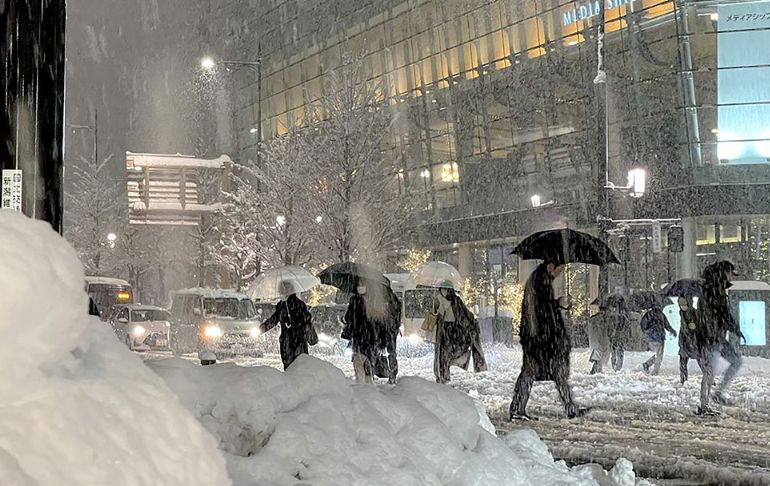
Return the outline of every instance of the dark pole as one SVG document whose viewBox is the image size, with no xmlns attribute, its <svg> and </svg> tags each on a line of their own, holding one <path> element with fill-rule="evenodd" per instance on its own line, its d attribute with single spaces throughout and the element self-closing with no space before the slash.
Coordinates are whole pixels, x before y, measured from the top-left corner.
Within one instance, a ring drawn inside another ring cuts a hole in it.
<svg viewBox="0 0 770 486">
<path fill-rule="evenodd" d="M 257 166 L 261 168 L 261 153 L 262 131 L 262 65 L 261 42 L 258 43 L 257 74 L 257 96 L 258 100 L 257 113 L 257 145 L 256 158 Z"/>
<path fill-rule="evenodd" d="M 99 165 L 98 152 L 98 110 L 99 109 L 95 108 L 94 115 L 94 134 L 93 149 L 94 157 L 95 169 L 98 169 Z"/>
<path fill-rule="evenodd" d="M 608 146 L 607 97 L 606 74 L 604 67 L 605 13 L 605 7 L 602 2 L 598 23 L 597 36 L 597 75 L 594 80 L 596 101 L 597 145 L 597 192 L 598 196 L 597 209 L 599 232 L 599 238 L 606 243 L 608 239 L 607 231 L 609 223 L 609 205 L 607 189 L 608 173 Z M 609 283 L 609 276 L 605 268 L 600 268 L 599 277 L 599 295 L 603 295 L 608 291 Z"/>
</svg>

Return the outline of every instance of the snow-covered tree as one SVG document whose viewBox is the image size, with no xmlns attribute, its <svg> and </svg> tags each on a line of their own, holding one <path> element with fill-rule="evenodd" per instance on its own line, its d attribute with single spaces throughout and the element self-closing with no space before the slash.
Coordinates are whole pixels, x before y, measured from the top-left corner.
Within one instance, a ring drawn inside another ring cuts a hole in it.
<svg viewBox="0 0 770 486">
<path fill-rule="evenodd" d="M 161 238 L 162 227 L 140 227 L 128 225 L 118 234 L 113 251 L 113 255 L 120 266 L 119 270 L 133 287 L 135 293 L 142 302 L 146 301 L 145 286 L 148 274 L 160 265 L 159 243 Z"/>
<path fill-rule="evenodd" d="M 263 152 L 262 165 L 249 168 L 248 175 L 253 176 L 253 183 L 244 182 L 241 186 L 244 195 L 255 203 L 250 212 L 256 223 L 262 246 L 261 254 L 263 261 L 272 266 L 285 265 L 305 265 L 323 260 L 328 253 L 328 245 L 323 243 L 322 227 L 323 215 L 319 210 L 318 183 L 322 176 L 317 160 L 320 138 L 317 131 L 311 128 L 292 127 L 286 134 L 267 143 Z"/>
<path fill-rule="evenodd" d="M 400 191 L 398 173 L 393 161 L 384 160 L 383 151 L 384 142 L 396 120 L 396 113 L 383 99 L 381 86 L 367 80 L 364 56 L 347 56 L 339 68 L 327 74 L 323 95 L 313 128 L 318 130 L 317 166 L 319 170 L 317 189 L 322 230 L 331 248 L 334 260 L 342 262 L 352 260 L 380 261 L 387 251 L 393 249 L 406 232 L 411 207 L 409 195 Z"/>
<path fill-rule="evenodd" d="M 100 161 L 84 158 L 71 166 L 72 188 L 68 195 L 66 206 L 68 224 L 65 231 L 65 237 L 77 251 L 88 275 L 109 275 L 115 264 L 112 245 L 107 239 L 108 233 L 115 232 L 121 218 L 124 200 L 119 190 L 120 185 L 114 175 L 110 174 L 109 167 L 115 157 L 111 154 Z"/>
</svg>

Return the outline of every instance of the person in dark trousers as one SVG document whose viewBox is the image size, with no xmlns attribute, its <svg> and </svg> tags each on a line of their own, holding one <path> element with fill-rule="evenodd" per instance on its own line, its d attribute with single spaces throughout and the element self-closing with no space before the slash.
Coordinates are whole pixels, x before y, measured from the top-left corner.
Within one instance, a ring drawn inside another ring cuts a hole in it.
<svg viewBox="0 0 770 486">
<path fill-rule="evenodd" d="M 272 316 L 265 321 L 260 327 L 260 332 L 265 333 L 280 323 L 281 329 L 279 340 L 281 358 L 285 370 L 302 354 L 309 354 L 309 345 L 314 345 L 318 343 L 318 338 L 312 323 L 312 318 L 307 306 L 296 294 L 292 284 L 288 282 L 282 282 L 280 290 L 281 294 L 286 298 L 278 303 Z"/>
<path fill-rule="evenodd" d="M 526 412 L 526 407 L 534 381 L 554 381 L 568 418 L 573 418 L 584 415 L 587 410 L 578 408 L 573 399 L 569 383 L 571 345 L 569 335 L 561 315 L 561 309 L 569 308 L 569 298 L 565 296 L 558 300 L 554 299 L 553 280 L 563 272 L 565 265 L 553 262 L 545 262 L 540 264 L 530 277 L 525 287 L 521 315 L 520 340 L 523 351 L 523 363 L 516 385 L 509 411 L 509 419 L 533 420 Z"/>
<path fill-rule="evenodd" d="M 697 321 L 697 316 L 692 297 L 679 296 L 678 299 L 680 318 L 679 343 L 679 361 L 680 381 L 682 385 L 688 380 L 688 365 L 690 359 L 699 360 L 699 355 L 698 346 L 696 340 L 695 332 Z"/>
<path fill-rule="evenodd" d="M 475 372 L 486 371 L 487 367 L 481 343 L 480 328 L 478 321 L 454 290 L 454 288 L 439 288 L 439 293 L 433 306 L 437 311 L 436 337 L 434 357 L 434 374 L 438 383 L 445 383 L 451 380 L 450 371 L 451 366 L 457 366 L 467 370 L 472 357 Z"/>
<path fill-rule="evenodd" d="M 380 352 L 376 366 L 375 374 L 380 377 L 388 378 L 388 384 L 395 384 L 398 372 L 397 345 L 397 339 L 400 329 L 402 309 L 400 299 L 389 289 L 387 289 L 385 299 L 385 305 L 387 312 L 383 317 L 381 322 L 377 323 L 377 329 Z"/>
<path fill-rule="evenodd" d="M 616 371 L 620 371 L 623 366 L 625 349 L 630 339 L 630 320 L 628 316 L 628 311 L 625 299 L 622 295 L 615 294 L 608 298 L 607 307 L 608 319 L 612 322 L 610 338 L 612 367 Z"/>
<path fill-rule="evenodd" d="M 729 309 L 727 290 L 732 284 L 733 278 L 738 275 L 733 264 L 727 260 L 717 262 L 704 268 L 702 279 L 703 292 L 698 304 L 695 335 L 699 353 L 699 364 L 703 372 L 700 396 L 700 405 L 697 411 L 697 415 L 716 415 L 717 413 L 709 407 L 709 398 L 722 405 L 732 405 L 731 401 L 724 394 L 726 389 L 741 367 L 742 360 L 733 344 L 727 340 L 727 333 L 744 338 L 737 323 Z M 711 397 L 711 389 L 714 382 L 715 368 L 720 356 L 730 363 L 713 397 Z"/>
<path fill-rule="evenodd" d="M 374 366 L 380 354 L 379 349 L 379 332 L 377 324 L 370 316 L 369 303 L 367 297 L 367 289 L 365 285 L 359 285 L 355 293 L 350 299 L 344 319 L 345 325 L 341 335 L 342 339 L 349 340 L 353 354 L 352 358 L 356 381 L 369 384 L 373 383 L 373 376 Z"/>
<path fill-rule="evenodd" d="M 640 325 L 645 335 L 650 350 L 654 352 L 654 355 L 644 362 L 642 366 L 645 372 L 655 375 L 659 374 L 664 354 L 665 340 L 667 331 L 673 336 L 677 335 L 676 331 L 672 328 L 659 305 L 655 305 L 650 309 L 646 311 L 641 320 Z"/>
</svg>

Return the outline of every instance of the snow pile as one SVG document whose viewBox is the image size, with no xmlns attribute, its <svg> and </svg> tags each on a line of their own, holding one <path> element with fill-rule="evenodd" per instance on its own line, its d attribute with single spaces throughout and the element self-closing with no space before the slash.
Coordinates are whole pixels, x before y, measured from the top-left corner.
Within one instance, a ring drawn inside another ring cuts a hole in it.
<svg viewBox="0 0 770 486">
<path fill-rule="evenodd" d="M 0 332 L 0 354 L 5 363 L 0 388 L 0 483 L 18 486 L 85 485 L 137 486 L 146 485 L 224 486 L 229 484 L 224 460 L 213 439 L 179 403 L 158 377 L 116 339 L 109 326 L 88 315 L 83 272 L 75 253 L 46 223 L 31 220 L 15 212 L 0 209 Z"/>
<path fill-rule="evenodd" d="M 395 387 L 357 385 L 345 377 L 343 372 L 327 362 L 304 354 L 285 373 L 270 367 L 241 367 L 231 363 L 203 367 L 175 358 L 147 362 L 179 396 L 183 402 L 220 441 L 220 447 L 225 451 L 234 486 L 268 485 L 421 485 L 523 485 L 534 484 L 591 485 L 626 484 L 613 482 L 611 474 L 568 468 L 564 463 L 556 463 L 534 431 L 514 433 L 504 442 L 490 433 L 493 428 L 486 415 L 469 396 L 449 387 L 414 377 L 403 377 Z"/>
</svg>

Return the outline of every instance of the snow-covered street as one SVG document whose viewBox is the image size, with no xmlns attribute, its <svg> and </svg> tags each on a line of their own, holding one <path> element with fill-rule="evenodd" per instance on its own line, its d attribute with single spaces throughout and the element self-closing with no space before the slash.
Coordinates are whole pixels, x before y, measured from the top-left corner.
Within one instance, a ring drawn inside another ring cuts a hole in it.
<svg viewBox="0 0 770 486">
<path fill-rule="evenodd" d="M 629 458 L 640 477 L 684 480 L 670 484 L 770 484 L 770 361 L 759 358 L 745 358 L 744 367 L 730 389 L 737 406 L 722 408 L 723 416 L 717 419 L 704 419 L 694 416 L 701 376 L 695 363 L 691 362 L 690 379 L 683 388 L 679 384 L 677 363 L 674 357 L 666 356 L 660 377 L 648 376 L 641 371 L 641 365 L 649 353 L 627 352 L 624 371 L 589 376 L 588 351 L 582 350 L 573 351 L 573 391 L 579 404 L 594 407 L 588 416 L 579 420 L 566 420 L 555 390 L 550 383 L 537 383 L 527 411 L 541 419 L 537 422 L 512 424 L 504 420 L 521 361 L 521 351 L 500 346 L 486 350 L 490 371 L 477 374 L 454 368 L 451 386 L 481 400 L 500 433 L 524 427 L 534 429 L 548 445 L 555 457 L 574 464 L 596 462 L 610 468 L 619 457 Z M 399 376 L 418 376 L 432 380 L 432 354 L 419 357 L 403 357 L 399 359 Z M 261 358 L 235 358 L 235 362 L 242 366 L 281 366 L 279 355 L 268 354 Z M 317 355 L 342 369 L 348 377 L 353 375 L 352 365 L 347 357 Z"/>
</svg>

